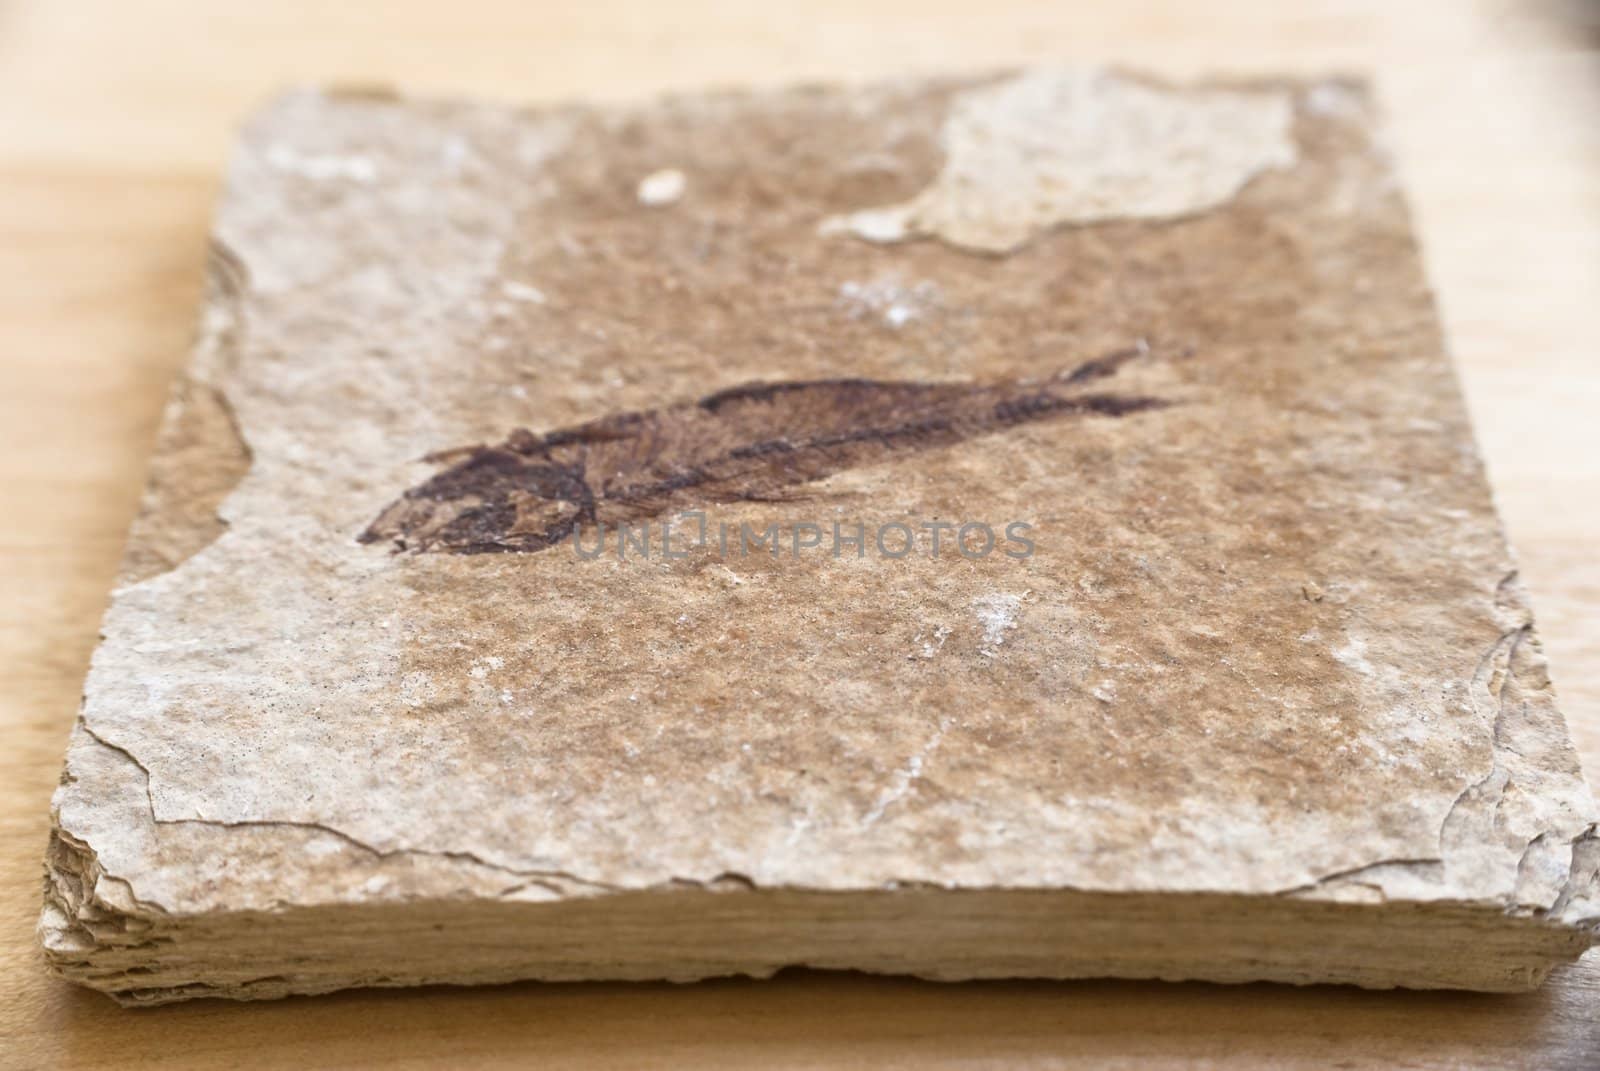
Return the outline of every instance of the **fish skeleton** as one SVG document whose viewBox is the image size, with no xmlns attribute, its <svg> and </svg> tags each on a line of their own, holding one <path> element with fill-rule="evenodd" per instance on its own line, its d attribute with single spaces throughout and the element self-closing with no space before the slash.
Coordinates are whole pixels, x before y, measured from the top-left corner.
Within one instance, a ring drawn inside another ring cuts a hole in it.
<svg viewBox="0 0 1600 1071">
<path fill-rule="evenodd" d="M 1149 352 L 1143 342 L 1045 378 L 965 383 L 930 383 L 847 378 L 743 384 L 687 402 L 650 410 L 621 412 L 540 435 L 519 427 L 498 444 L 470 446 L 436 453 L 424 460 L 451 464 L 394 501 L 358 537 L 361 543 L 391 542 L 396 550 L 457 553 L 536 552 L 556 545 L 586 526 L 626 524 L 707 504 L 774 500 L 789 489 L 838 472 L 1036 422 L 1076 415 L 1120 416 L 1166 407 L 1162 398 L 1098 392 L 1091 385 L 1113 376 L 1124 364 Z"/>
</svg>

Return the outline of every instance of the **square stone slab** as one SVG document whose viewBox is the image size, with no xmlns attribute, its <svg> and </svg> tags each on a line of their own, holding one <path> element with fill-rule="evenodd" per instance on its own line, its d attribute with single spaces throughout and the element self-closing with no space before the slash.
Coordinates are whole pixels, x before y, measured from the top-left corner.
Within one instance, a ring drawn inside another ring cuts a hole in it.
<svg viewBox="0 0 1600 1071">
<path fill-rule="evenodd" d="M 327 92 L 285 96 L 248 125 L 216 223 L 210 289 L 193 358 L 172 399 L 57 794 L 41 940 L 56 970 L 129 1003 L 319 992 L 347 986 L 544 979 L 689 979 L 811 965 L 941 978 L 1119 976 L 1523 990 L 1590 945 L 1600 911 L 1594 814 L 1499 523 L 1367 92 L 1352 81 L 1174 84 L 1118 71 L 1044 69 L 1020 74 L 674 99 L 633 107 L 528 109 Z"/>
</svg>

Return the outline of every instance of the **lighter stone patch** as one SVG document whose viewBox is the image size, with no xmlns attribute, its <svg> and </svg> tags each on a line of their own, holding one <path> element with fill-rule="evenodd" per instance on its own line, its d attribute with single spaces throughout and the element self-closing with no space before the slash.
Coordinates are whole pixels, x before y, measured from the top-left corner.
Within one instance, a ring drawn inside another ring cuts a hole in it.
<svg viewBox="0 0 1600 1071">
<path fill-rule="evenodd" d="M 944 625 L 939 625 L 933 631 L 930 639 L 924 639 L 926 633 L 920 630 L 913 638 L 913 643 L 920 645 L 920 657 L 925 660 L 931 660 L 942 650 L 948 637 L 952 634 L 952 629 Z M 914 653 L 908 658 L 915 658 L 919 655 Z"/>
<path fill-rule="evenodd" d="M 906 214 L 902 208 L 892 208 L 877 210 L 870 209 L 858 211 L 842 217 L 831 217 L 823 222 L 820 229 L 822 234 L 851 233 L 870 241 L 884 243 L 899 241 L 909 237 Z"/>
<path fill-rule="evenodd" d="M 669 205 L 680 200 L 686 190 L 686 178 L 683 172 L 675 169 L 665 169 L 650 174 L 640 181 L 637 188 L 637 199 L 641 204 L 652 207 Z"/>
<path fill-rule="evenodd" d="M 365 184 L 373 183 L 377 177 L 376 167 L 372 160 L 363 156 L 302 153 L 287 145 L 280 144 L 271 147 L 266 154 L 266 162 L 276 169 L 318 181 L 343 180 Z"/>
<path fill-rule="evenodd" d="M 730 588 L 742 586 L 746 579 L 720 563 L 716 563 L 707 568 L 706 572 L 715 576 L 725 588 Z"/>
<path fill-rule="evenodd" d="M 1305 98 L 1307 109 L 1314 114 L 1346 118 L 1357 116 L 1363 111 L 1362 97 L 1349 86 L 1336 82 L 1326 82 L 1313 86 L 1306 94 Z"/>
<path fill-rule="evenodd" d="M 508 280 L 502 283 L 502 289 L 506 296 L 514 301 L 535 304 L 544 304 L 547 298 L 543 291 L 531 285 L 512 280 Z"/>
<path fill-rule="evenodd" d="M 398 697 L 404 706 L 415 709 L 424 706 L 436 697 L 438 689 L 430 676 L 426 672 L 414 671 L 403 674 L 399 682 Z"/>
<path fill-rule="evenodd" d="M 1006 633 L 1015 629 L 1022 602 L 1022 595 L 1004 593 L 994 593 L 974 598 L 972 605 L 983 628 L 983 636 L 980 642 L 980 653 L 986 657 L 994 657 L 1005 641 Z"/>
<path fill-rule="evenodd" d="M 1294 164 L 1296 153 L 1291 134 L 1292 104 L 1287 92 L 1214 89 L 1168 90 L 1108 72 L 1079 69 L 1041 69 L 958 97 L 940 135 L 947 161 L 935 182 L 907 203 L 859 211 L 823 222 L 822 233 L 848 232 L 871 242 L 892 242 L 911 237 L 937 237 L 955 246 L 990 253 L 1011 252 L 1050 226 L 1118 219 L 1162 219 L 1189 215 L 1230 201 L 1258 172 Z"/>
<path fill-rule="evenodd" d="M 1366 676 L 1374 676 L 1375 669 L 1365 656 L 1367 643 L 1359 637 L 1350 636 L 1344 646 L 1332 650 L 1332 657 L 1341 664 Z"/>
<path fill-rule="evenodd" d="M 927 758 L 939 747 L 950 727 L 949 719 L 941 719 L 936 729 L 920 749 L 908 758 L 904 766 L 894 772 L 890 783 L 863 817 L 861 823 L 864 828 L 875 824 L 889 807 L 905 798 L 922 775 Z"/>
<path fill-rule="evenodd" d="M 854 319 L 874 315 L 880 317 L 885 325 L 897 329 L 921 317 L 937 303 L 939 295 L 938 287 L 930 281 L 922 281 L 910 286 L 903 285 L 894 277 L 882 277 L 866 283 L 847 281 L 839 286 L 839 303 Z"/>
</svg>

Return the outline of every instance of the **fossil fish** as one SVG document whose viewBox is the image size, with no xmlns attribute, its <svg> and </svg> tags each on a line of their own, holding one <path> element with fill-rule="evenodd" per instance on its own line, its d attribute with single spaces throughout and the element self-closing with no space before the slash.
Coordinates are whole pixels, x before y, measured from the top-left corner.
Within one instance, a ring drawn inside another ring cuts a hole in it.
<svg viewBox="0 0 1600 1071">
<path fill-rule="evenodd" d="M 392 502 L 358 538 L 364 543 L 392 541 L 396 549 L 464 553 L 540 551 L 561 542 L 585 525 L 634 523 L 664 513 L 712 503 L 773 500 L 792 488 L 837 472 L 1035 422 L 1088 413 L 1114 417 L 1164 407 L 1161 398 L 1096 392 L 1091 386 L 1149 350 L 1143 343 L 1045 378 L 971 383 L 929 383 L 851 379 L 751 383 L 655 410 L 618 413 L 541 435 L 517 428 L 501 444 L 468 446 L 431 455 L 426 459 L 450 465 Z"/>
</svg>

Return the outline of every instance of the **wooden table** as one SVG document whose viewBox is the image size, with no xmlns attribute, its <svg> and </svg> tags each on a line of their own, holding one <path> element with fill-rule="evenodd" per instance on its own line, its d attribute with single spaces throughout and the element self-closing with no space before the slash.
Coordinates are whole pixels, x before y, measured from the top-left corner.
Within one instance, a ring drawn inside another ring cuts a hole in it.
<svg viewBox="0 0 1600 1071">
<path fill-rule="evenodd" d="M 0 0 L 0 673 L 0 1064 L 7 1067 L 660 1065 L 1164 1067 L 1236 1062 L 1254 1066 L 1600 1067 L 1600 957 L 1558 974 L 1541 993 L 1521 997 L 1120 983 L 942 985 L 903 980 L 797 973 L 767 983 L 721 982 L 686 987 L 599 985 L 356 993 L 251 1006 L 209 1002 L 134 1013 L 47 977 L 33 948 L 48 800 L 169 377 L 183 357 L 199 292 L 207 220 L 233 126 L 255 105 L 284 84 L 333 80 L 532 100 L 581 95 L 625 98 L 664 88 L 980 68 L 1055 57 L 1114 60 L 1170 71 L 1373 71 L 1377 76 L 1491 474 L 1536 604 L 1566 708 L 1591 771 L 1600 769 L 1600 108 L 1600 6 L 1586 0 L 1474 2 L 1112 2 L 817 0 L 782 11 L 744 0 L 505 2 L 63 2 Z"/>
</svg>

